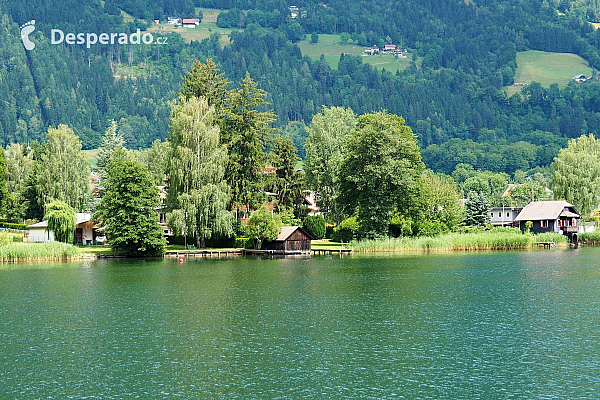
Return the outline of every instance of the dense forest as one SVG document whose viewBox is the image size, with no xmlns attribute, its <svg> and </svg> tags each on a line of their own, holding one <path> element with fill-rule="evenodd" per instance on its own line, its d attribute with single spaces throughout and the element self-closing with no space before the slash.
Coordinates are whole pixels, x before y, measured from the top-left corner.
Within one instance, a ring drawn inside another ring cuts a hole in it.
<svg viewBox="0 0 600 400">
<path fill-rule="evenodd" d="M 161 1 L 155 0 L 65 1 L 55 5 L 39 0 L 32 0 L 28 8 L 1 0 L 0 52 L 3 61 L 0 72 L 0 132 L 4 146 L 14 142 L 43 141 L 48 127 L 68 124 L 81 139 L 84 149 L 97 148 L 111 120 L 116 121 L 129 149 L 149 147 L 155 139 L 167 138 L 170 105 L 183 75 L 196 59 L 213 58 L 231 81 L 239 82 L 247 72 L 265 90 L 277 118 L 273 125 L 286 131 L 301 149 L 307 124 L 323 105 L 350 107 L 358 114 L 383 110 L 402 116 L 417 135 L 425 164 L 436 171 L 451 173 L 458 164 L 469 164 L 477 169 L 509 173 L 547 166 L 569 139 L 600 131 L 600 87 L 596 84 L 542 87 L 536 83 L 523 88 L 522 93 L 509 97 L 501 88 L 514 82 L 517 52 L 529 49 L 580 54 L 595 68 L 600 66 L 600 34 L 587 22 L 594 2 L 500 1 L 480 1 L 468 4 L 461 0 L 343 2 L 334 0 L 319 4 L 315 1 L 295 2 L 303 10 L 301 18 L 290 19 L 288 4 L 282 1 Z M 168 45 L 109 45 L 103 46 L 49 45 L 50 28 L 59 28 L 67 32 L 132 32 L 149 28 L 150 18 L 164 18 L 170 14 L 189 15 L 195 7 L 216 7 L 230 10 L 237 18 L 221 18 L 220 25 L 237 24 L 229 45 L 222 47 L 218 33 L 201 42 L 186 43 L 178 34 L 168 34 Z M 413 62 L 406 70 L 393 73 L 363 64 L 359 56 L 342 55 L 336 70 L 323 59 L 314 61 L 302 55 L 296 43 L 307 33 L 346 33 L 355 44 L 367 45 L 393 41 L 413 50 Z M 19 37 L 19 25 L 35 19 L 37 29 L 31 36 L 37 48 L 25 52 Z M 137 18 L 125 23 L 121 9 Z"/>
</svg>

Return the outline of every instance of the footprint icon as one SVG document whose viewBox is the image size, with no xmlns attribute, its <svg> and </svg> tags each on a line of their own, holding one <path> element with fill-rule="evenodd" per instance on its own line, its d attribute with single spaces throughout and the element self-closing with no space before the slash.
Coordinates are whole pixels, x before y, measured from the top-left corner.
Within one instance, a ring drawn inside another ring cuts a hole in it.
<svg viewBox="0 0 600 400">
<path fill-rule="evenodd" d="M 35 45 L 36 44 L 29 40 L 29 36 L 35 29 L 35 20 L 31 20 L 25 24 L 20 27 L 20 31 L 22 40 L 25 48 L 26 50 L 30 50 L 34 49 Z"/>
</svg>

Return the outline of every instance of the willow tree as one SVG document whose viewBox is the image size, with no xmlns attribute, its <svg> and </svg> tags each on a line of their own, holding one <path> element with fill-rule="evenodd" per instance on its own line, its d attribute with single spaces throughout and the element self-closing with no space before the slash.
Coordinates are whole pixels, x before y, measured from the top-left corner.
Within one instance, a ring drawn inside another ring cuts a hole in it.
<svg viewBox="0 0 600 400">
<path fill-rule="evenodd" d="M 551 181 L 551 185 L 555 200 L 565 200 L 574 205 L 579 212 L 586 215 L 592 212 L 600 202 L 600 141 L 591 134 L 588 136 L 584 135 L 577 139 L 571 139 L 566 148 L 560 150 L 552 165 L 553 173 Z"/>
<path fill-rule="evenodd" d="M 309 187 L 315 190 L 318 194 L 318 203 L 322 210 L 328 213 L 329 218 L 338 221 L 342 220 L 342 214 L 337 207 L 336 199 L 338 194 L 338 171 L 344 155 L 345 144 L 356 125 L 356 117 L 352 109 L 340 107 L 324 107 L 321 113 L 315 115 L 312 120 L 305 146 L 307 159 L 305 163 L 306 177 Z"/>
<path fill-rule="evenodd" d="M 46 206 L 46 213 L 43 219 L 48 221 L 47 230 L 53 232 L 55 240 L 65 243 L 72 243 L 74 239 L 74 234 L 76 227 L 76 221 L 75 210 L 66 203 L 58 200 L 53 200 Z"/>
<path fill-rule="evenodd" d="M 169 181 L 167 204 L 168 211 L 167 220 L 170 227 L 176 235 L 190 235 L 194 237 L 198 247 L 204 247 L 206 240 L 218 236 L 226 236 L 232 233 L 232 215 L 227 209 L 230 199 L 229 188 L 225 180 L 225 174 L 227 162 L 227 149 L 220 141 L 220 131 L 215 122 L 215 110 L 206 99 L 193 97 L 187 99 L 181 98 L 172 107 L 170 126 L 171 137 L 169 141 L 170 146 L 167 164 L 167 174 Z"/>
<path fill-rule="evenodd" d="M 90 168 L 87 159 L 81 150 L 83 145 L 70 127 L 61 124 L 56 128 L 49 128 L 44 152 L 40 157 L 40 167 L 38 179 L 39 191 L 42 196 L 62 201 L 77 209 L 81 208 L 89 189 Z"/>
</svg>

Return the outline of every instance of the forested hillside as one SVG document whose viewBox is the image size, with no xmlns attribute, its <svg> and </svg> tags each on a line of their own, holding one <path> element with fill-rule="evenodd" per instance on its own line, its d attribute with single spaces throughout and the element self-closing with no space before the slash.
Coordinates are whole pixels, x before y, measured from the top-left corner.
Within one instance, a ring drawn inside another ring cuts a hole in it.
<svg viewBox="0 0 600 400">
<path fill-rule="evenodd" d="M 588 132 L 600 134 L 600 86 L 595 83 L 525 87 L 510 98 L 502 88 L 514 82 L 517 52 L 531 49 L 579 54 L 594 68 L 600 67 L 599 47 L 600 35 L 588 21 L 590 7 L 584 2 L 551 2 L 515 0 L 466 2 L 462 0 L 398 1 L 383 0 L 352 2 L 333 0 L 320 4 L 316 0 L 294 2 L 301 9 L 298 18 L 290 18 L 288 3 L 281 1 L 154 0 L 66 1 L 54 5 L 41 0 L 30 0 L 28 8 L 7 0 L 0 0 L 0 51 L 3 61 L 0 72 L 0 132 L 4 144 L 43 140 L 47 127 L 67 123 L 82 140 L 84 148 L 97 148 L 103 132 L 114 119 L 129 148 L 149 147 L 154 139 L 164 139 L 168 133 L 169 101 L 174 98 L 182 76 L 196 59 L 214 58 L 231 81 L 240 81 L 247 71 L 267 93 L 277 118 L 274 126 L 292 131 L 297 145 L 303 143 L 303 127 L 323 105 L 351 107 L 358 115 L 383 109 L 402 116 L 417 135 L 427 167 L 450 174 L 458 163 L 472 164 L 476 169 L 510 173 L 548 165 L 567 140 Z M 168 45 L 106 45 L 102 46 L 50 45 L 48 36 L 51 28 L 59 28 L 67 32 L 130 32 L 151 27 L 151 19 L 174 15 L 191 17 L 197 7 L 232 9 L 237 19 L 220 18 L 216 24 L 234 25 L 230 43 L 224 47 L 217 34 L 201 42 L 186 43 L 178 33 L 168 33 Z M 408 68 L 393 74 L 364 64 L 361 57 L 342 55 L 336 71 L 323 59 L 315 61 L 303 56 L 296 42 L 311 33 L 347 33 L 351 42 L 366 46 L 391 42 L 410 49 L 414 60 Z M 36 30 L 31 36 L 37 48 L 25 52 L 19 36 L 19 25 L 36 19 Z M 121 10 L 136 17 L 135 21 L 123 20 Z"/>
</svg>

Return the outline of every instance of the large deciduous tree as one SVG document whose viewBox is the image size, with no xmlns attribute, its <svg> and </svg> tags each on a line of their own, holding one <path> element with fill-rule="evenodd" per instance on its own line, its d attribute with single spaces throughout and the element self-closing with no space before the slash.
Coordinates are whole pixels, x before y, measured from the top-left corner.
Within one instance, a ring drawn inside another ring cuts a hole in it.
<svg viewBox="0 0 600 400">
<path fill-rule="evenodd" d="M 94 219 L 99 221 L 105 232 L 113 249 L 117 252 L 131 256 L 158 256 L 164 253 L 166 242 L 161 228 L 158 223 L 158 215 L 156 209 L 160 204 L 159 193 L 147 172 L 140 163 L 120 149 L 114 153 L 111 160 L 106 166 L 107 178 L 104 185 L 104 194 L 97 208 Z"/>
<path fill-rule="evenodd" d="M 28 201 L 26 196 L 27 184 L 32 172 L 34 166 L 33 153 L 29 152 L 20 144 L 15 143 L 8 146 L 5 151 L 6 167 L 6 189 L 9 195 L 6 213 L 9 218 L 21 218 L 25 216 L 28 206 Z"/>
<path fill-rule="evenodd" d="M 44 152 L 41 154 L 38 181 L 40 195 L 65 202 L 77 210 L 81 208 L 89 189 L 90 168 L 87 159 L 81 150 L 82 146 L 80 140 L 67 125 L 59 125 L 58 128 L 49 128 Z"/>
<path fill-rule="evenodd" d="M 169 183 L 167 202 L 168 213 L 167 218 L 169 225 L 176 235 L 192 234 L 198 247 L 204 247 L 205 241 L 213 237 L 226 236 L 232 232 L 232 215 L 227 209 L 230 199 L 229 188 L 225 180 L 225 172 L 227 164 L 227 148 L 220 143 L 220 131 L 215 120 L 215 110 L 206 99 L 192 97 L 186 100 L 182 98 L 173 106 L 170 128 L 171 132 L 170 147 L 167 168 Z"/>
<path fill-rule="evenodd" d="M 254 240 L 255 248 L 261 248 L 263 241 L 271 241 L 277 238 L 283 224 L 279 215 L 277 214 L 273 214 L 264 203 L 261 207 L 256 210 L 248 220 L 247 228 L 247 233 L 250 238 Z"/>
<path fill-rule="evenodd" d="M 567 148 L 561 149 L 552 166 L 553 173 L 551 182 L 555 200 L 566 200 L 575 206 L 577 210 L 583 214 L 589 214 L 600 204 L 600 141 L 590 134 L 569 141 Z"/>
<path fill-rule="evenodd" d="M 327 213 L 329 218 L 338 221 L 342 219 L 342 214 L 337 207 L 336 198 L 338 194 L 338 186 L 337 182 L 339 167 L 343 159 L 346 143 L 356 125 L 356 116 L 350 108 L 336 107 L 324 107 L 321 113 L 314 116 L 309 129 L 305 147 L 306 151 L 306 161 L 304 167 L 306 171 L 306 178 L 310 188 L 315 190 L 318 194 L 318 203 L 322 210 Z"/>
<path fill-rule="evenodd" d="M 429 170 L 425 170 L 421 175 L 419 181 L 419 194 L 415 203 L 411 208 L 410 212 L 406 217 L 414 219 L 416 229 L 415 234 L 426 235 L 446 232 L 454 230 L 461 224 L 464 218 L 464 212 L 457 189 L 457 185 L 451 177 L 441 174 L 436 174 Z"/>
<path fill-rule="evenodd" d="M 424 167 L 422 162 L 416 137 L 401 117 L 383 112 L 362 115 L 358 118 L 357 127 L 346 144 L 347 150 L 339 170 L 339 180 L 340 194 L 338 198 L 339 202 L 349 216 L 357 210 L 361 237 L 368 238 L 382 237 L 387 235 L 391 212 L 397 207 L 401 212 L 408 208 L 418 194 L 418 179 Z"/>
</svg>

